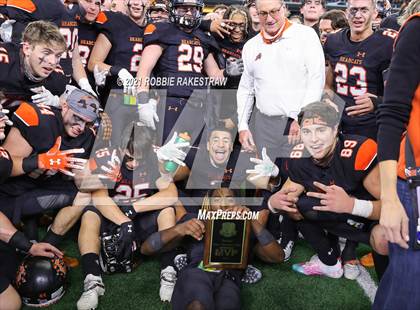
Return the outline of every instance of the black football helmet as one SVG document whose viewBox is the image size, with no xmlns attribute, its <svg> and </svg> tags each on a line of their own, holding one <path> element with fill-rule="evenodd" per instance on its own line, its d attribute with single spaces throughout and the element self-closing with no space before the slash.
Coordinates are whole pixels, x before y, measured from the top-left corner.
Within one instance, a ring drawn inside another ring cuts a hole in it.
<svg viewBox="0 0 420 310">
<path fill-rule="evenodd" d="M 67 267 L 62 259 L 58 257 L 50 258 L 38 256 L 27 256 L 23 261 L 19 267 L 15 281 L 16 287 L 25 305 L 33 307 L 45 307 L 55 303 L 62 298 L 65 292 L 67 271 Z"/>
<path fill-rule="evenodd" d="M 170 21 L 182 27 L 189 29 L 195 29 L 200 25 L 202 17 L 202 13 L 204 6 L 204 0 L 171 0 L 169 3 Z M 196 13 L 192 15 L 188 15 L 184 14 L 182 16 L 176 12 L 178 8 L 183 6 L 193 6 L 197 8 Z"/>
</svg>

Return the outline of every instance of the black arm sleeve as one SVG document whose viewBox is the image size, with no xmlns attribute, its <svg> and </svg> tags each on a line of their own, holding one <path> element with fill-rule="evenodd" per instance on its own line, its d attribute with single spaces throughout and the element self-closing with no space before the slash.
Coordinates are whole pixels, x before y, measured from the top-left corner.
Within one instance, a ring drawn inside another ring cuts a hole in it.
<svg viewBox="0 0 420 310">
<path fill-rule="evenodd" d="M 405 129 L 411 112 L 411 103 L 416 89 L 420 81 L 420 46 L 418 43 L 420 40 L 420 18 L 415 18 L 408 22 L 399 35 L 394 54 L 390 66 L 388 79 L 385 89 L 383 102 L 379 105 L 378 114 L 378 155 L 379 161 L 392 160 L 397 160 L 399 156 L 399 151 L 401 136 Z"/>
</svg>

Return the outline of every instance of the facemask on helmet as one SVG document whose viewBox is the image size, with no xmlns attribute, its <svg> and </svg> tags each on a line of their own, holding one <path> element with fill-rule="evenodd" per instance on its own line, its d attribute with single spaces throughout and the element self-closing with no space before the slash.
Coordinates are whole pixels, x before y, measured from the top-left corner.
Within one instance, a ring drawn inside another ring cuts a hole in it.
<svg viewBox="0 0 420 310">
<path fill-rule="evenodd" d="M 184 28 L 193 29 L 197 28 L 200 24 L 202 17 L 202 12 L 204 5 L 203 0 L 172 0 L 169 5 L 170 7 L 170 21 Z"/>
</svg>

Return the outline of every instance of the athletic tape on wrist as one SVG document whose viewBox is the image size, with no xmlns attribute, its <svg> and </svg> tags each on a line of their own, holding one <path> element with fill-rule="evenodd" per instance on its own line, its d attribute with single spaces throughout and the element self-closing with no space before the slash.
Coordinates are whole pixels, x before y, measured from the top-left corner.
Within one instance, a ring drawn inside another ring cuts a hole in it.
<svg viewBox="0 0 420 310">
<path fill-rule="evenodd" d="M 355 199 L 353 208 L 352 213 L 352 215 L 360 216 L 361 217 L 368 218 L 372 213 L 373 209 L 373 205 L 372 201 Z"/>
</svg>

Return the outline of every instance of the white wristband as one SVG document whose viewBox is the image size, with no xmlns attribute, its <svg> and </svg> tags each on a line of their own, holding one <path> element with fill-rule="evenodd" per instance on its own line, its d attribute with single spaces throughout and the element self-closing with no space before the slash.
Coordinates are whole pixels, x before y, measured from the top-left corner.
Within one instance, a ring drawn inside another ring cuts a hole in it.
<svg viewBox="0 0 420 310">
<path fill-rule="evenodd" d="M 267 201 L 268 209 L 273 213 L 279 213 L 279 210 L 273 208 L 270 203 L 270 200 Z"/>
<path fill-rule="evenodd" d="M 360 216 L 361 217 L 368 218 L 372 213 L 373 209 L 373 205 L 372 201 L 355 199 L 353 208 L 352 213 L 352 215 Z"/>
</svg>

